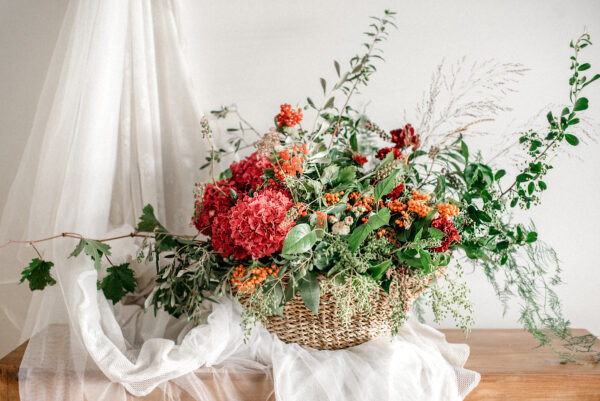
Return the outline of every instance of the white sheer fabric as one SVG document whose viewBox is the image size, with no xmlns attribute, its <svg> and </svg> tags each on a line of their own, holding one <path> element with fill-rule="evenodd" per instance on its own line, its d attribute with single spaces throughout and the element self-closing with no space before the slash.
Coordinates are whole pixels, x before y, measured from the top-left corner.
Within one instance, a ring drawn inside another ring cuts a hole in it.
<svg viewBox="0 0 600 401">
<path fill-rule="evenodd" d="M 394 341 L 382 339 L 348 350 L 332 352 L 309 350 L 283 343 L 258 327 L 246 344 L 239 325 L 240 307 L 226 298 L 206 312 L 208 323 L 195 327 L 184 320 L 176 320 L 164 313 L 143 313 L 142 304 L 152 282 L 153 266 L 135 266 L 139 292 L 113 307 L 96 288 L 97 274 L 86 258 L 65 259 L 75 243 L 63 239 L 39 246 L 45 258 L 56 262 L 54 274 L 59 284 L 34 297 L 30 306 L 30 323 L 23 332 L 34 333 L 21 366 L 21 400 L 126 400 L 134 393 L 171 401 L 183 395 L 196 400 L 241 400 L 254 388 L 256 375 L 265 375 L 273 384 L 264 388 L 266 400 L 272 387 L 277 400 L 461 400 L 480 379 L 476 373 L 462 369 L 469 352 L 467 346 L 447 344 L 440 333 L 411 319 Z M 166 226 L 181 233 L 187 229 L 191 210 L 191 190 L 202 154 L 198 124 L 200 115 L 181 49 L 176 0 L 73 0 L 69 5 L 41 99 L 32 132 L 2 218 L 0 240 L 36 238 L 65 231 L 78 232 L 93 238 L 129 232 L 144 203 L 152 203 Z M 13 284 L 32 250 L 14 251 L 3 249 L 1 285 Z M 26 304 L 25 299 L 1 299 L 16 324 L 24 323 L 16 312 Z M 114 243 L 114 262 L 120 262 L 118 255 L 135 255 L 134 241 Z M 193 372 L 201 366 L 209 367 L 212 380 Z"/>
</svg>

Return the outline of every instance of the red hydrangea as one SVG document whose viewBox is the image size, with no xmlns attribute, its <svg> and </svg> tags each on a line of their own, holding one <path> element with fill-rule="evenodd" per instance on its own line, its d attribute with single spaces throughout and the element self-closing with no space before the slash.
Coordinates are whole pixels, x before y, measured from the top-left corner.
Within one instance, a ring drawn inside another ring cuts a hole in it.
<svg viewBox="0 0 600 401">
<path fill-rule="evenodd" d="M 402 149 L 412 145 L 414 152 L 420 145 L 420 138 L 415 132 L 414 128 L 410 124 L 406 124 L 403 129 L 398 129 L 390 131 L 390 134 L 392 138 L 392 142 L 394 142 L 396 147 Z"/>
<path fill-rule="evenodd" d="M 226 212 L 217 215 L 212 222 L 212 234 L 211 239 L 214 250 L 223 257 L 233 256 L 236 260 L 243 260 L 248 258 L 248 255 L 244 248 L 236 244 L 231 235 L 230 218 L 230 213 Z"/>
<path fill-rule="evenodd" d="M 232 163 L 230 167 L 232 173 L 231 182 L 234 184 L 237 191 L 243 193 L 247 193 L 248 191 L 257 189 L 264 181 L 262 177 L 264 169 L 268 169 L 274 167 L 268 157 L 264 156 L 259 156 L 257 151 L 246 158 L 238 162 Z"/>
<path fill-rule="evenodd" d="M 246 196 L 238 201 L 236 205 L 229 211 L 229 223 L 231 231 L 231 237 L 235 245 L 241 247 L 255 260 L 272 254 L 282 249 L 285 236 L 294 225 L 294 221 L 286 217 L 288 210 L 294 206 L 294 202 L 290 196 L 284 192 L 270 188 L 266 188 L 257 192 L 252 196 Z"/>
<path fill-rule="evenodd" d="M 398 199 L 401 195 L 401 194 L 404 189 L 404 185 L 405 184 L 401 183 L 395 187 L 387 196 L 388 199 L 393 200 Z"/>
<path fill-rule="evenodd" d="M 402 157 L 401 149 L 397 148 L 395 148 L 385 147 L 378 150 L 375 156 L 378 159 L 383 160 L 389 152 L 393 152 L 395 160 L 396 159 L 398 159 Z"/>
<path fill-rule="evenodd" d="M 431 227 L 435 228 L 441 231 L 445 234 L 441 241 L 441 246 L 434 248 L 430 248 L 435 252 L 439 253 L 447 251 L 448 247 L 454 242 L 460 241 L 460 236 L 457 231 L 455 227 L 453 222 L 444 217 L 440 217 L 431 221 Z"/>
<path fill-rule="evenodd" d="M 214 218 L 219 214 L 226 213 L 233 204 L 233 202 L 230 196 L 230 189 L 232 188 L 232 184 L 228 180 L 223 180 L 215 183 L 211 183 L 206 186 L 203 194 L 195 200 L 195 212 L 192 221 L 194 225 L 200 232 L 204 232 L 211 225 Z"/>
<path fill-rule="evenodd" d="M 355 153 L 353 156 L 353 160 L 358 163 L 362 166 L 367 163 L 368 159 L 364 156 L 359 153 Z"/>
</svg>

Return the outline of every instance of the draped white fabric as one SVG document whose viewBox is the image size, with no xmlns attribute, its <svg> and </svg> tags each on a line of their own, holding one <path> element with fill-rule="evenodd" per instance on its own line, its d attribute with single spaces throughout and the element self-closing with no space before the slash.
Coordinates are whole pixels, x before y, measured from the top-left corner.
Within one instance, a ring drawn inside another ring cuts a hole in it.
<svg viewBox="0 0 600 401">
<path fill-rule="evenodd" d="M 177 0 L 73 0 L 69 5 L 37 111 L 35 123 L 1 220 L 0 240 L 37 238 L 65 231 L 77 232 L 93 238 L 130 232 L 143 205 L 151 202 L 164 225 L 180 233 L 187 230 L 192 207 L 191 190 L 197 176 L 203 149 L 198 125 L 200 114 L 182 51 Z M 143 313 L 143 301 L 152 283 L 153 266 L 135 265 L 139 292 L 113 307 L 96 288 L 97 272 L 85 257 L 65 259 L 75 243 L 65 239 L 39 245 L 44 257 L 55 262 L 54 274 L 59 284 L 32 298 L 26 333 L 45 333 L 32 337 L 21 368 L 21 400 L 126 400 L 128 392 L 137 396 L 151 393 L 160 399 L 177 399 L 184 391 L 194 400 L 243 400 L 257 373 L 272 379 L 276 400 L 461 400 L 479 380 L 478 374 L 461 368 L 469 354 L 466 346 L 448 344 L 438 332 L 411 319 L 396 339 L 382 339 L 344 351 L 316 351 L 282 343 L 259 326 L 246 344 L 242 337 L 239 305 L 226 299 L 206 310 L 207 323 L 194 327 L 184 319 L 176 320 L 164 313 Z M 13 250 L 2 249 L 1 285 L 13 284 L 32 250 Z M 27 294 L 22 298 L 2 299 L 2 306 L 16 324 L 22 324 Z M 119 262 L 136 255 L 134 241 L 114 243 L 113 262 Z M 193 372 L 201 366 L 209 367 L 214 379 L 210 384 Z M 48 372 L 52 372 L 52 382 L 48 385 Z"/>
</svg>

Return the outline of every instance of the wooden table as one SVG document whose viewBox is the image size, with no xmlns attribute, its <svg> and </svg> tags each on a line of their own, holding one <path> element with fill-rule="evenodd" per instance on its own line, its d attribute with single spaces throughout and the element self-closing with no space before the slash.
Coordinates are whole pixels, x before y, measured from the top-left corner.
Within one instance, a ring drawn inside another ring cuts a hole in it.
<svg viewBox="0 0 600 401">
<path fill-rule="evenodd" d="M 467 397 L 466 401 L 527 400 L 550 400 L 554 401 L 569 400 L 585 401 L 590 400 L 600 400 L 600 365 L 590 365 L 561 364 L 559 358 L 550 350 L 546 348 L 531 349 L 537 344 L 530 334 L 521 330 L 474 330 L 466 341 L 471 347 L 471 355 L 466 365 L 467 368 L 480 372 L 482 376 L 480 385 Z M 18 370 L 26 347 L 24 343 L 0 361 L 0 401 L 19 401 L 18 386 Z M 271 392 L 272 384 L 264 374 L 260 376 L 243 382 L 246 387 L 250 384 L 254 387 L 247 389 L 248 401 L 264 401 L 275 399 L 265 395 Z M 462 332 L 455 330 L 442 330 L 447 336 L 448 342 L 465 342 Z M 195 373 L 210 386 L 211 372 L 200 369 Z M 161 395 L 155 391 L 145 398 L 129 397 L 133 401 L 162 399 Z M 586 330 L 578 329 L 573 332 L 577 335 L 589 334 Z M 183 392 L 181 400 L 191 399 Z"/>
</svg>

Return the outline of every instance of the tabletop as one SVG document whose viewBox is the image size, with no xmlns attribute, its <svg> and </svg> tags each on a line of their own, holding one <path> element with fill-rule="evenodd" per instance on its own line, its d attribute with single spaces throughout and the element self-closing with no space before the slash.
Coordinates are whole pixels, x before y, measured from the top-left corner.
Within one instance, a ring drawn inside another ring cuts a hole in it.
<svg viewBox="0 0 600 401">
<path fill-rule="evenodd" d="M 536 348 L 537 343 L 530 333 L 522 330 L 508 329 L 478 329 L 472 331 L 466 339 L 460 330 L 443 330 L 449 342 L 460 342 L 470 344 L 472 354 L 464 367 L 480 372 L 482 377 L 479 385 L 464 401 L 527 400 L 550 400 L 554 401 L 573 400 L 583 401 L 600 400 L 600 365 L 586 364 L 561 363 L 561 359 L 550 348 Z M 27 343 L 20 346 L 0 360 L 0 401 L 19 401 L 18 386 L 18 371 Z M 274 401 L 271 378 L 264 374 L 258 374 L 250 380 L 246 377 L 237 381 L 233 378 L 232 383 L 236 386 L 246 386 L 243 393 L 248 394 L 247 401 Z M 157 390 L 145 397 L 129 396 L 131 401 L 145 401 L 162 400 L 162 394 Z M 211 371 L 201 368 L 195 373 L 211 388 L 212 376 Z M 574 329 L 572 334 L 579 335 L 590 334 L 585 329 Z M 181 400 L 192 400 L 186 393 L 181 392 Z"/>
</svg>

